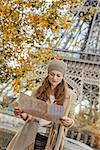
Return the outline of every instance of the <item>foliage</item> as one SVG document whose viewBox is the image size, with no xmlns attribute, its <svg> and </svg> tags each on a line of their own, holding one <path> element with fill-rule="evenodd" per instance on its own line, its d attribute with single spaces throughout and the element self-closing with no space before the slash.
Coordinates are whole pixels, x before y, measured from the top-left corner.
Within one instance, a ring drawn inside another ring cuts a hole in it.
<svg viewBox="0 0 100 150">
<path fill-rule="evenodd" d="M 97 133 L 100 134 L 99 132 L 100 130 L 100 119 L 99 115 L 100 117 L 100 112 L 99 111 L 95 111 L 97 110 L 91 107 L 88 107 L 88 109 L 83 109 L 85 110 L 80 111 L 80 113 L 75 116 L 75 126 L 81 129 L 82 129 L 86 130 L 91 131 L 92 128 L 92 131 L 96 133 L 97 135 Z"/>
<path fill-rule="evenodd" d="M 7 83 L 11 78 L 13 81 L 13 87 L 16 91 L 20 89 L 22 85 L 21 82 L 22 78 L 26 78 L 27 82 L 28 88 L 32 88 L 31 83 L 26 76 L 28 74 L 32 74 L 28 72 L 32 72 L 37 79 L 37 81 L 40 75 L 37 78 L 34 70 L 36 70 L 36 64 L 39 62 L 40 58 L 43 63 L 42 65 L 46 63 L 47 65 L 47 58 L 49 61 L 49 56 L 53 55 L 53 57 L 59 57 L 55 55 L 57 54 L 53 54 L 52 49 L 50 53 L 50 51 L 59 37 L 59 35 L 60 31 L 64 29 L 68 29 L 71 24 L 71 20 L 70 22 L 69 19 L 72 15 L 72 6 L 76 8 L 76 7 L 80 5 L 81 1 L 82 0 L 72 0 L 68 1 L 62 0 L 53 1 L 49 2 L 42 0 L 1 0 L 0 3 L 0 22 L 1 20 L 0 28 L 0 32 L 1 36 L 0 41 L 1 42 L 0 47 L 0 69 L 1 67 L 0 74 L 0 83 Z M 46 53 L 44 53 L 44 46 L 47 47 Z M 51 38 L 51 34 L 52 36 L 52 41 Z"/>
</svg>

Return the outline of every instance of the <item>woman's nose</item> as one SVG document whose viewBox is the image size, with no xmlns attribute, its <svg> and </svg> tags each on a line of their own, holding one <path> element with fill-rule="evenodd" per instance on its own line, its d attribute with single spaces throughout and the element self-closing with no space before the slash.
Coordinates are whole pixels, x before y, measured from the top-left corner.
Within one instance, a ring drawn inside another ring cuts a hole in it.
<svg viewBox="0 0 100 150">
<path fill-rule="evenodd" d="M 53 79 L 56 79 L 56 75 L 55 76 L 54 74 Z"/>
</svg>

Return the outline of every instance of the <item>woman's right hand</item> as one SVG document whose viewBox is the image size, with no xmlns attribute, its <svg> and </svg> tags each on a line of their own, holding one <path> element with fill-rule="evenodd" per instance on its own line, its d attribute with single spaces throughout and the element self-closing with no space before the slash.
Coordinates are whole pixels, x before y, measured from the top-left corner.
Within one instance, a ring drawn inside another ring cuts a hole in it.
<svg viewBox="0 0 100 150">
<path fill-rule="evenodd" d="M 16 116 L 20 116 L 25 122 L 29 117 L 29 115 L 28 114 L 23 112 L 20 108 L 16 107 L 14 109 L 14 113 Z"/>
<path fill-rule="evenodd" d="M 20 116 L 22 112 L 22 111 L 19 107 L 15 107 L 14 109 L 14 113 L 17 117 L 19 115 Z"/>
</svg>

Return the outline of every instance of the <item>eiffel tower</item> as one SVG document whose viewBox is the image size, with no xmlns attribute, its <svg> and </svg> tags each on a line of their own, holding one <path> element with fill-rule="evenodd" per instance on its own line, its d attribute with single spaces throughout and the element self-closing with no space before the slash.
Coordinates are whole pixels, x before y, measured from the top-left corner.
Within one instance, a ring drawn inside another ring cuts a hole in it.
<svg viewBox="0 0 100 150">
<path fill-rule="evenodd" d="M 66 80 L 69 85 L 76 91 L 78 97 L 79 109 L 80 111 L 82 108 L 83 103 L 87 101 L 91 105 L 96 109 L 100 109 L 100 0 L 85 0 L 83 4 L 79 9 L 80 10 L 75 11 L 73 24 L 70 29 L 67 30 L 62 33 L 55 47 L 54 46 L 54 51 L 58 53 L 64 57 L 64 59 L 68 65 L 67 64 L 66 75 Z M 75 29 L 75 32 L 72 31 Z"/>
</svg>

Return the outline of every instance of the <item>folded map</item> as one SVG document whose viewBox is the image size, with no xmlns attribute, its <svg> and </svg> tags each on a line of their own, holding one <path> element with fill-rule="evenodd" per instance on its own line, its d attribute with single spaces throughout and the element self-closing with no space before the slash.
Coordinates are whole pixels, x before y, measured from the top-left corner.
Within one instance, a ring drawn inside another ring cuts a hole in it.
<svg viewBox="0 0 100 150">
<path fill-rule="evenodd" d="M 42 118 L 40 119 L 45 119 L 49 121 L 56 122 L 56 124 L 59 120 L 64 114 L 64 107 L 60 105 L 54 104 L 48 104 L 45 102 L 41 100 L 31 96 L 29 96 L 23 93 L 21 93 L 20 96 L 18 103 L 19 103 L 19 107 L 25 112 L 29 114 L 34 116 L 35 117 Z"/>
</svg>

